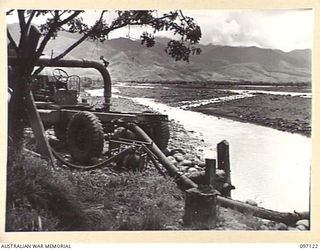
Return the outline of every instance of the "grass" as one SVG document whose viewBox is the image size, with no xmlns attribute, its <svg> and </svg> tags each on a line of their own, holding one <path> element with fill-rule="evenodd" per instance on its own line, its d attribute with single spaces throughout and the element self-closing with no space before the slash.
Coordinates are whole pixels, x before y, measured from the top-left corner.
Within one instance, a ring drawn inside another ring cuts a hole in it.
<svg viewBox="0 0 320 250">
<path fill-rule="evenodd" d="M 179 221 L 182 217 L 184 202 L 183 193 L 178 189 L 172 179 L 165 179 L 152 171 L 147 171 L 143 173 L 130 172 L 106 174 L 101 170 L 86 172 L 73 171 L 61 168 L 52 169 L 46 161 L 34 156 L 24 154 L 15 154 L 9 149 L 7 180 L 6 225 L 6 231 L 62 231 L 129 230 L 164 230 L 168 227 L 179 227 Z"/>
<path fill-rule="evenodd" d="M 7 180 L 6 223 L 6 231 L 102 231 L 181 230 L 197 230 L 196 226 L 184 227 L 182 221 L 184 210 L 185 200 L 184 193 L 178 189 L 176 183 L 170 178 L 164 178 L 150 168 L 142 172 L 116 172 L 106 169 L 83 172 L 60 168 L 52 169 L 45 160 L 25 154 L 15 154 L 9 149 Z M 248 214 L 244 214 L 228 209 L 218 207 L 216 224 L 207 228 L 218 230 L 260 230 L 262 224 L 260 220 Z"/>
</svg>

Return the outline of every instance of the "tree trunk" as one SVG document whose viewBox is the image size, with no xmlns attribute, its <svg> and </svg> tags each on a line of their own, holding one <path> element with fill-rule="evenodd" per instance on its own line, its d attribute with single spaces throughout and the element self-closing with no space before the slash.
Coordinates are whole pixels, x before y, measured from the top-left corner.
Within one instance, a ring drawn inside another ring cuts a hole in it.
<svg viewBox="0 0 320 250">
<path fill-rule="evenodd" d="M 13 143 L 13 148 L 19 151 L 22 149 L 23 143 L 23 134 L 25 125 L 27 121 L 26 109 L 25 100 L 24 96 L 28 91 L 27 77 L 23 76 L 16 67 L 9 75 L 9 85 L 13 90 L 12 94 L 11 99 L 8 106 L 8 131 Z"/>
</svg>

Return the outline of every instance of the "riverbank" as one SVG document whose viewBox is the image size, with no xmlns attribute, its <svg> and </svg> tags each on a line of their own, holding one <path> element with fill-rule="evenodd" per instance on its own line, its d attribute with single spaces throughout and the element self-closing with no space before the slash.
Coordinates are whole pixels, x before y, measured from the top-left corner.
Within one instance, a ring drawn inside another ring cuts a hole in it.
<svg viewBox="0 0 320 250">
<path fill-rule="evenodd" d="M 221 207 L 219 207 L 219 222 L 214 229 L 217 230 L 290 230 L 294 231 L 297 230 L 303 230 L 303 226 L 298 227 L 298 228 L 292 225 L 289 226 L 282 223 L 276 223 L 272 221 L 261 219 L 253 216 L 248 213 L 240 213 L 234 210 Z M 168 148 L 171 149 L 180 149 L 186 153 L 186 158 L 182 161 L 196 158 L 203 162 L 204 160 L 204 152 L 209 146 L 208 142 L 199 137 L 199 134 L 192 130 L 187 131 L 180 123 L 172 119 L 170 122 L 170 131 L 171 137 Z M 121 98 L 114 98 L 112 102 L 114 109 L 120 108 L 120 111 L 130 112 L 130 110 L 134 110 L 134 112 L 140 112 L 150 108 L 150 106 L 139 105 L 129 99 L 119 97 Z M 180 172 L 188 175 L 189 170 L 196 171 L 193 167 L 187 167 L 178 163 L 177 166 Z M 258 205 L 256 201 L 250 200 L 242 200 L 252 204 Z M 201 171 L 201 167 L 195 166 L 198 171 Z M 125 102 L 126 106 L 122 106 Z M 181 226 L 179 230 L 183 230 Z"/>
<path fill-rule="evenodd" d="M 298 133 L 307 136 L 311 137 L 311 99 L 297 96 L 277 95 L 257 94 L 254 96 L 227 102 L 223 102 L 205 105 L 197 107 L 191 108 L 191 110 L 210 115 L 213 115 L 243 122 L 248 122 L 269 127 L 283 131 L 294 133 Z"/>
<path fill-rule="evenodd" d="M 121 84 L 117 86 L 123 96 L 133 98 L 137 97 L 150 98 L 154 99 L 159 102 L 167 104 L 173 107 L 181 107 L 206 114 L 260 125 L 288 132 L 301 134 L 310 137 L 311 133 L 311 99 L 304 96 L 295 96 L 295 93 L 310 94 L 310 89 L 305 86 L 259 86 L 231 85 L 227 86 L 223 85 L 211 86 L 196 84 L 191 85 L 183 84 L 131 84 Z M 253 96 L 248 96 L 239 99 L 231 97 L 237 95 L 236 89 L 260 91 L 264 92 L 269 91 L 273 94 L 261 93 L 254 93 Z M 211 103 L 207 104 L 187 107 L 191 104 L 195 101 L 202 100 L 218 99 L 221 98 L 220 102 Z M 222 101 L 225 97 L 229 101 Z M 279 91 L 278 96 L 275 91 Z M 284 95 L 280 93 L 289 93 Z"/>
</svg>

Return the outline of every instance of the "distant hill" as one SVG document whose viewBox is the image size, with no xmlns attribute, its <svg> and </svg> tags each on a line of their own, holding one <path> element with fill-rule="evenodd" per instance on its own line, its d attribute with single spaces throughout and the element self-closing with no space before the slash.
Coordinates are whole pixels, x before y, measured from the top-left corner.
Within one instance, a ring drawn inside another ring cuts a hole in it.
<svg viewBox="0 0 320 250">
<path fill-rule="evenodd" d="M 311 80 L 311 50 L 294 50 L 290 52 L 284 52 L 280 50 L 266 49 L 255 47 L 238 47 L 210 45 L 198 45 L 203 50 L 200 55 L 191 57 L 190 63 L 180 62 L 176 62 L 164 52 L 168 38 L 157 38 L 155 47 L 147 48 L 141 45 L 139 41 L 134 41 L 127 38 L 119 38 L 105 41 L 104 43 L 96 42 L 88 40 L 83 43 L 72 51 L 66 58 L 81 59 L 98 60 L 102 56 L 111 63 L 108 68 L 111 76 L 114 81 L 223 81 L 237 81 L 241 80 L 271 82 L 298 82 Z M 70 34 L 66 32 L 60 32 L 58 38 L 50 42 L 47 47 L 45 53 L 47 56 L 59 54 L 78 38 L 79 34 Z M 17 25 L 9 25 L 9 28 L 16 38 L 18 33 Z M 85 74 L 92 75 L 95 71 L 87 70 Z"/>
</svg>

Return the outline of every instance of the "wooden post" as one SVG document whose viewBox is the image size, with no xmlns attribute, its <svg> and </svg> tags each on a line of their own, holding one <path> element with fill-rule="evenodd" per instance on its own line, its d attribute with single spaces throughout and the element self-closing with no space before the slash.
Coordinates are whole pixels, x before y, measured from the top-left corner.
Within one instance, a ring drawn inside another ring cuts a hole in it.
<svg viewBox="0 0 320 250">
<path fill-rule="evenodd" d="M 36 145 L 37 149 L 41 155 L 49 159 L 50 162 L 53 167 L 55 167 L 53 155 L 46 136 L 45 137 L 45 132 L 41 119 L 34 102 L 33 96 L 31 92 L 28 93 L 30 94 L 25 97 L 26 108 L 28 112 L 29 119 L 36 141 Z"/>
<path fill-rule="evenodd" d="M 216 227 L 215 226 L 216 218 L 216 195 L 215 191 L 211 188 L 207 186 L 200 188 L 192 188 L 187 190 L 186 193 L 185 208 L 185 212 L 183 218 L 184 225 L 192 228 L 193 229 L 202 229 L 204 230 Z"/>
<path fill-rule="evenodd" d="M 205 184 L 212 187 L 214 189 L 216 188 L 215 184 L 216 168 L 216 160 L 214 159 L 205 159 L 205 177 L 206 181 Z"/>
<path fill-rule="evenodd" d="M 225 195 L 227 197 L 231 197 L 231 189 L 234 189 L 231 183 L 231 172 L 230 168 L 229 149 L 229 143 L 225 140 L 224 140 L 219 143 L 218 142 L 217 148 L 218 168 L 225 171 L 226 177 L 227 189 Z"/>
</svg>

